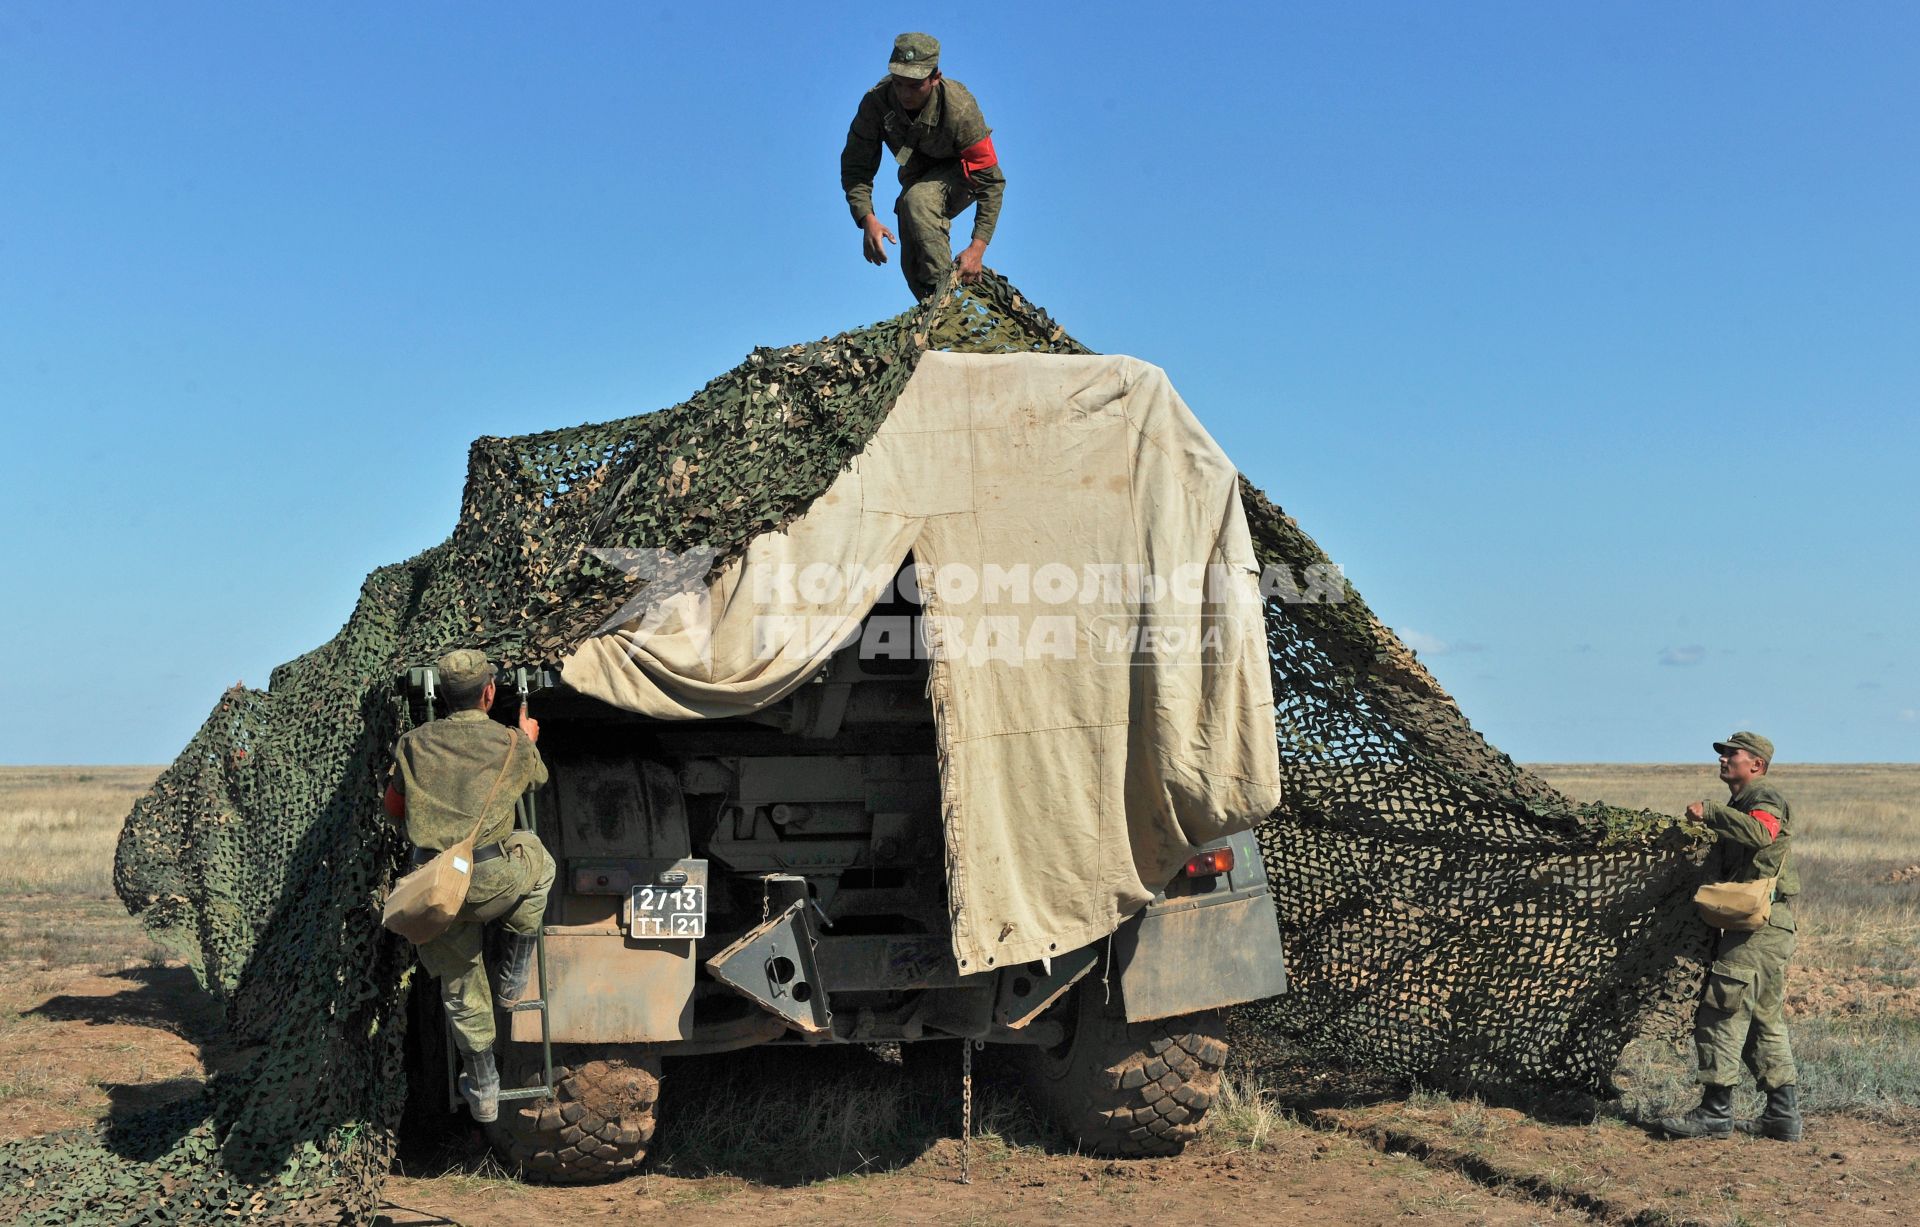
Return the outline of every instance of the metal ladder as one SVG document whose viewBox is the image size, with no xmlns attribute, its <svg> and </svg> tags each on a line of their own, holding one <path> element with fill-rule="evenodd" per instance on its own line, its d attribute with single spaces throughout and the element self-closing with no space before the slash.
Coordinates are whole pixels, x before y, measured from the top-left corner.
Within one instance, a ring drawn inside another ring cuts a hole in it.
<svg viewBox="0 0 1920 1227">
<path fill-rule="evenodd" d="M 540 1084 L 523 1088 L 503 1089 L 497 1095 L 497 1102 L 552 1098 L 554 1088 L 550 1017 L 548 1007 L 544 913 L 536 929 L 536 960 L 539 988 L 536 999 L 521 1001 L 508 1009 L 509 1014 L 533 1010 L 540 1011 L 543 1079 Z M 449 1110 L 456 1112 L 467 1105 L 458 1088 L 458 1059 L 452 1024 L 443 1012 L 446 1035 L 446 1061 Z M 515 803 L 516 828 L 537 834 L 535 793 L 528 789 Z M 515 670 L 515 680 L 524 715 L 529 691 L 528 671 L 523 667 Z M 434 679 L 429 673 L 425 689 L 428 721 L 433 719 Z"/>
</svg>

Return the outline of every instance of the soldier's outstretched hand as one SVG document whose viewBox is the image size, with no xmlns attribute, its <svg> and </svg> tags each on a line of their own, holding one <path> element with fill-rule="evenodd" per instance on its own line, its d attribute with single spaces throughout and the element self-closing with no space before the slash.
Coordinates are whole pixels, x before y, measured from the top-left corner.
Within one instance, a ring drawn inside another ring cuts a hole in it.
<svg viewBox="0 0 1920 1227">
<path fill-rule="evenodd" d="M 968 245 L 958 256 L 959 277 L 962 283 L 975 284 L 981 279 L 983 259 L 987 244 L 976 240 Z"/>
<path fill-rule="evenodd" d="M 863 247 L 865 259 L 870 263 L 877 265 L 884 265 L 889 261 L 883 244 L 898 244 L 894 234 L 873 214 L 868 214 L 863 223 Z"/>
<path fill-rule="evenodd" d="M 539 722 L 528 715 L 525 703 L 521 705 L 518 721 L 518 727 L 528 738 L 530 742 L 538 743 L 539 735 Z"/>
</svg>

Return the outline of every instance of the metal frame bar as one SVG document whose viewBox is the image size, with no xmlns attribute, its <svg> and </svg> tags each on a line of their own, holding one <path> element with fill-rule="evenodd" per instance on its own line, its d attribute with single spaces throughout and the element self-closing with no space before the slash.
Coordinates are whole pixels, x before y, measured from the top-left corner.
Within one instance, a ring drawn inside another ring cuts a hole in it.
<svg viewBox="0 0 1920 1227">
<path fill-rule="evenodd" d="M 537 1001 L 517 1003 L 510 1012 L 517 1012 L 537 1008 L 540 1013 L 543 1081 L 540 1086 L 501 1091 L 497 1097 L 500 1102 L 549 1098 L 553 1096 L 554 1084 L 545 946 L 545 926 L 543 914 L 537 927 L 535 936 L 539 991 Z M 519 828 L 537 835 L 534 791 L 528 790 L 516 803 L 516 816 Z M 522 667 L 515 670 L 515 681 L 523 713 L 526 705 L 530 681 L 527 668 Z"/>
</svg>

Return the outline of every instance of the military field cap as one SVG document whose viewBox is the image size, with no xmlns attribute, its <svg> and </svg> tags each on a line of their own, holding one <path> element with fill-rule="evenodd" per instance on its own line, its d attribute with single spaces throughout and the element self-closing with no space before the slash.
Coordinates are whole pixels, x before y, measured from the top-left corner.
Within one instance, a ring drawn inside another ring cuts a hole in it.
<svg viewBox="0 0 1920 1227">
<path fill-rule="evenodd" d="M 476 687 L 495 677 L 495 667 L 481 650 L 462 647 L 443 656 L 436 662 L 440 683 L 445 686 L 461 689 Z"/>
<path fill-rule="evenodd" d="M 924 33 L 903 33 L 896 38 L 888 68 L 891 75 L 914 79 L 926 79 L 937 69 L 940 49 L 938 40 Z"/>
<path fill-rule="evenodd" d="M 1725 740 L 1713 743 L 1717 753 L 1727 753 L 1734 749 L 1743 749 L 1758 758 L 1770 764 L 1774 755 L 1774 745 L 1769 739 L 1756 733 L 1748 731 L 1741 731 L 1733 734 Z"/>
</svg>

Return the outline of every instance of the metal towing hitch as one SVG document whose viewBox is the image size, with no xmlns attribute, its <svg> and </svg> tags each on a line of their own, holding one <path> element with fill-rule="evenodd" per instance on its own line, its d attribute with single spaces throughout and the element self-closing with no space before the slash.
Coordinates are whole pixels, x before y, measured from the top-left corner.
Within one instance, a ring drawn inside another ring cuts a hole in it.
<svg viewBox="0 0 1920 1227">
<path fill-rule="evenodd" d="M 731 945 L 706 961 L 705 967 L 712 976 L 809 1036 L 830 1035 L 832 1017 L 827 994 L 819 976 L 815 955 L 817 944 L 810 912 L 812 904 L 804 877 L 771 874 L 764 881 L 766 909 L 771 916 Z"/>
</svg>

